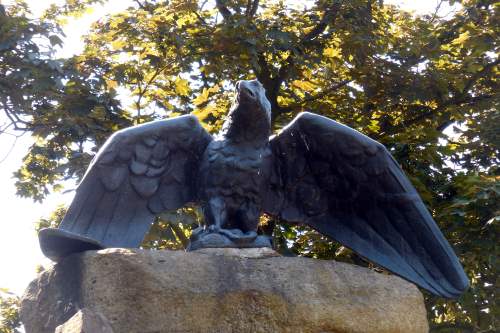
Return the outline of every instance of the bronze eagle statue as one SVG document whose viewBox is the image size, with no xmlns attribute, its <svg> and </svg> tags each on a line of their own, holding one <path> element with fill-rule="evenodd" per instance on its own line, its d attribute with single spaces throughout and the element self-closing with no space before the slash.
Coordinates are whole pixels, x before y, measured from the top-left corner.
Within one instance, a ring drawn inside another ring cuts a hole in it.
<svg viewBox="0 0 500 333">
<path fill-rule="evenodd" d="M 74 252 L 111 247 L 139 247 L 156 214 L 166 210 L 177 209 L 191 202 L 201 203 L 206 224 L 193 231 L 190 250 L 202 247 L 262 247 L 271 245 L 269 239 L 256 233 L 261 214 L 266 213 L 292 223 L 303 223 L 336 240 L 360 255 L 437 295 L 454 298 L 459 296 L 468 286 L 468 280 L 459 261 L 414 188 L 390 153 L 383 145 L 352 129 L 325 117 L 305 112 L 300 114 L 277 135 L 271 136 L 271 105 L 259 80 L 239 81 L 236 85 L 236 97 L 220 133 L 213 136 L 206 132 L 194 115 L 188 115 L 147 123 L 118 131 L 110 137 L 93 159 L 59 228 L 41 230 L 39 235 L 42 250 L 47 257 L 58 260 Z"/>
</svg>

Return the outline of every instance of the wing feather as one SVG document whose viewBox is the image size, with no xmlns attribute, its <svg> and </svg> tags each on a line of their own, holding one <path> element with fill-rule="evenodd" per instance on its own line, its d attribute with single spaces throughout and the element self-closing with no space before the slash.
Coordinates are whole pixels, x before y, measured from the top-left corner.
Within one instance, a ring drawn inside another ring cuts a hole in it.
<svg viewBox="0 0 500 333">
<path fill-rule="evenodd" d="M 447 297 L 458 297 L 468 286 L 468 280 L 454 252 L 444 237 L 412 185 L 384 146 L 356 131 L 322 116 L 303 113 L 279 134 L 271 139 L 275 170 L 271 172 L 270 185 L 265 197 L 264 210 L 291 222 L 301 222 L 311 226 L 320 232 L 335 239 L 370 260 L 436 294 Z"/>
<path fill-rule="evenodd" d="M 212 138 L 202 127 L 194 116 L 183 116 L 175 118 L 152 122 L 122 130 L 116 133 L 108 140 L 95 157 L 77 189 L 75 197 L 58 229 L 39 232 L 40 241 L 42 249 L 46 255 L 56 260 L 71 252 L 96 246 L 107 247 L 138 247 L 153 221 L 154 215 L 162 210 L 179 208 L 190 201 L 196 200 L 196 184 L 192 175 L 197 172 L 199 161 L 206 147 Z M 74 242 L 81 242 L 80 246 Z"/>
</svg>

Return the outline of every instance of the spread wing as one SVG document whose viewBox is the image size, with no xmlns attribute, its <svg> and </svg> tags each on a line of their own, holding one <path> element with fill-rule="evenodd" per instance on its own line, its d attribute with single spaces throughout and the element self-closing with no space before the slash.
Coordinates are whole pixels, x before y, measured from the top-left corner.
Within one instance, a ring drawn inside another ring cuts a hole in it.
<svg viewBox="0 0 500 333">
<path fill-rule="evenodd" d="M 324 117 L 304 112 L 270 141 L 273 154 L 274 174 L 271 178 L 271 184 L 265 199 L 264 211 L 289 221 L 305 223 L 322 233 L 340 242 L 366 258 L 434 293 L 446 297 L 458 297 L 468 286 L 468 280 L 456 256 L 408 179 L 383 145 L 350 128 Z"/>
<path fill-rule="evenodd" d="M 188 202 L 196 199 L 196 182 L 199 161 L 206 147 L 212 138 L 201 126 L 196 117 L 189 115 L 170 119 L 151 122 L 119 131 L 112 136 L 100 150 L 89 167 L 63 220 L 58 229 L 46 229 L 41 231 L 39 236 L 42 249 L 47 256 L 56 260 L 70 253 L 89 249 L 107 247 L 138 247 L 153 221 L 155 214 L 165 210 L 180 208 Z"/>
</svg>

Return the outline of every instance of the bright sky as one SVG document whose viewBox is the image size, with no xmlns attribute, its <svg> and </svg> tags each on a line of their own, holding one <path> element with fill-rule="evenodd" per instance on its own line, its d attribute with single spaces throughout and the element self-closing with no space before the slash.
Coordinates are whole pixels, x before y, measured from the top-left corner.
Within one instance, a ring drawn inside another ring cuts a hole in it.
<svg viewBox="0 0 500 333">
<path fill-rule="evenodd" d="M 15 140 L 15 137 L 7 135 L 0 135 L 0 200 L 2 219 L 0 223 L 0 288 L 7 288 L 19 295 L 21 295 L 29 282 L 36 276 L 35 269 L 37 265 L 41 264 L 45 265 L 51 262 L 44 258 L 40 251 L 37 237 L 34 231 L 34 222 L 43 216 L 48 216 L 60 203 L 69 203 L 73 195 L 53 194 L 41 204 L 35 203 L 28 199 L 23 199 L 16 196 L 12 173 L 17 170 L 32 141 L 28 135 Z M 70 21 L 64 28 L 66 36 L 64 48 L 58 52 L 58 56 L 65 57 L 77 54 L 83 49 L 81 38 L 88 30 L 92 22 L 109 13 L 118 12 L 128 7 L 132 2 L 131 0 L 109 0 L 106 5 L 97 7 L 92 13 L 79 19 Z M 421 0 L 417 1 L 405 0 L 384 0 L 385 3 L 396 4 L 405 9 L 414 11 L 419 14 L 433 13 L 439 0 Z M 35 17 L 52 3 L 63 3 L 65 0 L 27 0 Z M 12 0 L 0 0 L 1 4 L 8 5 Z M 445 14 L 449 7 L 441 8 L 440 13 Z M 0 116 L 0 125 L 3 120 Z"/>
</svg>

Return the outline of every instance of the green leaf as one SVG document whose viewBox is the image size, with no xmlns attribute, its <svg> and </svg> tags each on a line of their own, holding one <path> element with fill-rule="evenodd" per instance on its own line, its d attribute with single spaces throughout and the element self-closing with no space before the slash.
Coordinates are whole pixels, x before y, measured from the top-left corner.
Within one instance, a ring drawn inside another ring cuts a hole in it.
<svg viewBox="0 0 500 333">
<path fill-rule="evenodd" d="M 174 82 L 175 84 L 175 89 L 176 93 L 182 96 L 187 96 L 190 94 L 190 90 L 189 83 L 187 80 L 180 77 L 177 77 Z"/>
</svg>

